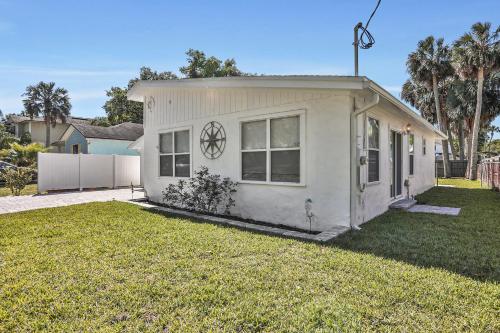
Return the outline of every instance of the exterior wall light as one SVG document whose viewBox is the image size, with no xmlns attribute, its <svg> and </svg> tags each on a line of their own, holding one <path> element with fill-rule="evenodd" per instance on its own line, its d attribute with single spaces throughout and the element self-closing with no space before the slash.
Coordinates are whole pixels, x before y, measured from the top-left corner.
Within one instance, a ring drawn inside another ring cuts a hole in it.
<svg viewBox="0 0 500 333">
<path fill-rule="evenodd" d="M 405 127 L 405 133 L 408 134 L 411 132 L 411 125 L 409 122 Z"/>
</svg>

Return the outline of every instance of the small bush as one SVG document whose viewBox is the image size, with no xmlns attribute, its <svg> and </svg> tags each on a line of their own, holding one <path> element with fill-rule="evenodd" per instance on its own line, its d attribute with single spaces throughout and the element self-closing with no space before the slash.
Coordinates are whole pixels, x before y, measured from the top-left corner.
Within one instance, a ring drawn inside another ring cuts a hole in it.
<svg viewBox="0 0 500 333">
<path fill-rule="evenodd" d="M 219 175 L 214 174 L 210 174 L 207 167 L 203 166 L 200 169 L 194 172 L 194 177 L 184 180 L 180 180 L 175 184 L 169 184 L 166 189 L 162 192 L 164 201 L 167 205 L 178 208 L 208 213 L 230 215 L 230 207 L 234 206 L 235 202 L 231 195 L 235 193 L 238 184 L 230 180 L 230 178 L 223 178 Z"/>
<path fill-rule="evenodd" d="M 15 142 L 10 144 L 10 149 L 5 149 L 0 152 L 0 155 L 4 157 L 7 161 L 20 167 L 26 167 L 35 168 L 36 166 L 37 156 L 38 152 L 45 152 L 48 150 L 44 146 L 39 143 L 34 143 L 23 145 Z"/>
<path fill-rule="evenodd" d="M 33 170 L 29 168 L 21 167 L 16 168 L 8 168 L 3 170 L 0 174 L 1 179 L 5 181 L 5 186 L 9 188 L 14 196 L 19 196 L 21 192 L 30 182 L 32 180 Z"/>
<path fill-rule="evenodd" d="M 32 143 L 32 139 L 31 134 L 30 132 L 27 132 L 23 133 L 19 140 L 19 143 L 22 145 L 28 145 Z"/>
</svg>

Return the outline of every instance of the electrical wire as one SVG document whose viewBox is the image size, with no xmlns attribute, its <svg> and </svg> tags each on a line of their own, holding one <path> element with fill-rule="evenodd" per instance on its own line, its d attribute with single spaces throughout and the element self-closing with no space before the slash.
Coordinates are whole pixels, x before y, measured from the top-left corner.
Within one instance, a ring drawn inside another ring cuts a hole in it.
<svg viewBox="0 0 500 333">
<path fill-rule="evenodd" d="M 375 43 L 375 39 L 374 38 L 368 30 L 367 30 L 371 20 L 376 12 L 379 6 L 380 6 L 381 0 L 378 0 L 377 4 L 370 16 L 366 24 L 366 26 L 362 26 L 359 28 L 363 31 L 362 32 L 359 39 L 359 44 L 360 48 L 364 49 L 368 49 L 372 47 Z M 365 36 L 369 40 L 365 41 Z"/>
</svg>

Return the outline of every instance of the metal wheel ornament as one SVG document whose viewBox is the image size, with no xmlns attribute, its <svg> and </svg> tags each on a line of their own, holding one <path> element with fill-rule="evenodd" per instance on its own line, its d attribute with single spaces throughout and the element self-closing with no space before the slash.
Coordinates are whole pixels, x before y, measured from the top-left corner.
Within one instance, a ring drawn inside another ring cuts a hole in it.
<svg viewBox="0 0 500 333">
<path fill-rule="evenodd" d="M 155 100 L 153 96 L 149 96 L 149 97 L 146 103 L 147 110 L 151 112 L 155 105 Z"/>
<path fill-rule="evenodd" d="M 224 151 L 226 143 L 226 134 L 224 129 L 222 125 L 215 121 L 211 121 L 205 125 L 201 132 L 200 139 L 200 147 L 202 152 L 206 158 L 211 159 L 215 159 L 221 156 Z"/>
</svg>

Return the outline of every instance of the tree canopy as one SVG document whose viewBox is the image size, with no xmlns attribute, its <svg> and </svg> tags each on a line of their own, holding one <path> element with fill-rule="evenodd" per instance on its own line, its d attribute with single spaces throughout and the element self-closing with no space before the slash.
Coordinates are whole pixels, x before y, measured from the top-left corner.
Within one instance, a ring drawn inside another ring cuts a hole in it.
<svg viewBox="0 0 500 333">
<path fill-rule="evenodd" d="M 108 98 L 103 107 L 106 113 L 110 125 L 126 122 L 143 123 L 143 103 L 127 100 L 127 92 L 138 80 L 174 80 L 179 78 L 176 74 L 170 71 L 158 72 L 148 67 L 142 67 L 138 77 L 131 79 L 128 83 L 127 87 L 112 87 L 105 92 Z M 249 75 L 239 70 L 234 59 L 221 60 L 213 56 L 207 57 L 204 52 L 190 48 L 186 53 L 187 57 L 187 65 L 179 68 L 179 72 L 183 74 L 183 78 L 223 77 L 234 76 Z M 105 124 L 102 119 L 94 121 L 97 124 Z"/>
</svg>

